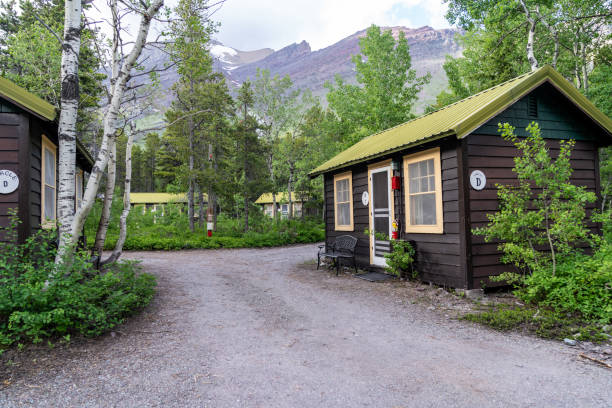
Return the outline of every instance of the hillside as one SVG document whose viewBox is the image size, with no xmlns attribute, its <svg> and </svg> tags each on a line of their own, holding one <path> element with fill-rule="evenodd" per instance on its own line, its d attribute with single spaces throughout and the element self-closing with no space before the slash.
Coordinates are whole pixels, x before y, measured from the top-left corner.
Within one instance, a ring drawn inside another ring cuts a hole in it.
<svg viewBox="0 0 612 408">
<path fill-rule="evenodd" d="M 214 58 L 214 69 L 224 74 L 233 91 L 249 78 L 254 79 L 258 68 L 267 69 L 274 75 L 289 75 L 297 88 L 310 89 L 314 95 L 323 97 L 327 91 L 323 86 L 326 81 L 333 81 L 336 73 L 349 83 L 355 83 L 354 65 L 351 61 L 351 56 L 359 52 L 359 39 L 367 34 L 365 29 L 353 34 L 328 47 L 313 52 L 307 41 L 289 45 L 276 51 L 269 48 L 247 51 L 242 51 L 214 41 L 211 47 L 211 53 Z M 455 40 L 456 30 L 446 29 L 439 30 L 426 26 L 416 29 L 401 27 L 382 27 L 386 30 L 391 29 L 396 39 L 400 31 L 404 32 L 409 43 L 413 66 L 420 76 L 430 72 L 432 76 L 431 82 L 422 92 L 416 107 L 416 112 L 421 112 L 425 106 L 435 100 L 435 96 L 446 87 L 447 81 L 442 66 L 446 55 L 458 56 L 461 52 L 461 47 Z M 160 74 L 161 89 L 157 107 L 158 111 L 146 119 L 149 124 L 160 121 L 163 113 L 174 97 L 170 88 L 176 82 L 178 75 L 175 69 L 170 68 Z M 146 49 L 141 59 L 147 68 L 169 65 L 167 54 L 156 48 Z"/>
</svg>

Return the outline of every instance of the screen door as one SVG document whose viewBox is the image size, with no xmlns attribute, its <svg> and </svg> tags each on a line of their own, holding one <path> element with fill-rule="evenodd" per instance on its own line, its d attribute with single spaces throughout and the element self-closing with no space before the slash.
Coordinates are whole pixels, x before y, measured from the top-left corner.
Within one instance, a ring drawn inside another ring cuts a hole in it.
<svg viewBox="0 0 612 408">
<path fill-rule="evenodd" d="M 372 196 L 370 200 L 370 240 L 372 247 L 372 264 L 380 266 L 386 266 L 386 262 L 384 255 L 390 252 L 391 220 L 390 174 L 391 170 L 389 166 L 370 170 L 370 174 L 371 192 Z"/>
</svg>

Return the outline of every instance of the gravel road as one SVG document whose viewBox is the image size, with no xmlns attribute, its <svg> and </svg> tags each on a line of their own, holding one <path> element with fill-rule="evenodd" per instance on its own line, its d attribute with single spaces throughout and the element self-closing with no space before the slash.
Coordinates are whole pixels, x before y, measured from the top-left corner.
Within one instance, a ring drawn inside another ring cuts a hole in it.
<svg viewBox="0 0 612 408">
<path fill-rule="evenodd" d="M 10 352 L 0 356 L 0 407 L 361 407 L 612 407 L 612 371 L 576 359 L 576 351 L 562 344 L 514 334 L 501 334 L 467 322 L 451 319 L 428 305 L 414 301 L 391 283 L 372 283 L 315 269 L 311 262 L 317 246 L 304 245 L 284 248 L 127 253 L 126 258 L 141 259 L 146 270 L 158 276 L 159 292 L 152 305 L 117 331 L 94 340 L 80 340 L 50 349 L 46 346 L 33 347 L 21 353 Z"/>
</svg>

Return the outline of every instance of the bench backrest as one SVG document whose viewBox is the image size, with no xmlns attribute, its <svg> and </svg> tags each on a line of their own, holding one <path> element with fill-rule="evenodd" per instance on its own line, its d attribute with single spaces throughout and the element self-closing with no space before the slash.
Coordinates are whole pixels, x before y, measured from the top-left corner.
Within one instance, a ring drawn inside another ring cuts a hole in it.
<svg viewBox="0 0 612 408">
<path fill-rule="evenodd" d="M 334 246 L 335 250 L 347 251 L 353 254 L 358 240 L 354 237 L 349 235 L 341 235 L 343 236 L 338 236 L 335 240 Z"/>
</svg>

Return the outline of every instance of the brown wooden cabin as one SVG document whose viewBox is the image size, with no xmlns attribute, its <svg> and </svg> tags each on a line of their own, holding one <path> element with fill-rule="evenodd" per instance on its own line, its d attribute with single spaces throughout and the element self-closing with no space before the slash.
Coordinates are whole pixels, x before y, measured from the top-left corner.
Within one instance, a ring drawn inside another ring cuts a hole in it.
<svg viewBox="0 0 612 408">
<path fill-rule="evenodd" d="M 526 126 L 533 121 L 537 121 L 552 152 L 558 149 L 560 139 L 576 139 L 576 144 L 571 157 L 573 182 L 598 193 L 600 189 L 598 148 L 612 144 L 612 121 L 595 107 L 553 68 L 545 66 L 427 115 L 365 138 L 312 171 L 311 177 L 324 175 L 326 239 L 328 245 L 339 235 L 348 234 L 357 237 L 356 258 L 359 265 L 367 269 L 385 267 L 384 254 L 390 251 L 390 242 L 373 231 L 392 237 L 392 220 L 398 220 L 399 238 L 415 242 L 416 251 L 415 267 L 424 281 L 452 287 L 469 289 L 496 285 L 488 278 L 514 268 L 500 263 L 500 254 L 495 243 L 485 243 L 483 237 L 471 234 L 472 229 L 488 224 L 487 215 L 498 208 L 496 183 L 509 184 L 516 181 L 513 158 L 519 154 L 513 144 L 502 139 L 498 131 L 498 123 L 507 122 L 516 127 L 516 134 L 524 137 Z M 487 181 L 473 173 L 478 170 L 484 174 Z M 393 175 L 398 189 L 393 189 Z"/>
<path fill-rule="evenodd" d="M 57 206 L 58 166 L 58 127 L 55 107 L 4 78 L 0 78 L 0 172 L 7 169 L 18 176 L 18 188 L 10 193 L 0 191 L 0 226 L 5 227 L 9 225 L 8 209 L 17 209 L 21 223 L 18 229 L 18 239 L 21 243 L 33 232 L 43 227 L 55 225 Z M 91 172 L 93 160 L 83 145 L 77 142 L 77 173 L 75 206 L 79 205 L 82 197 L 84 174 Z"/>
</svg>

